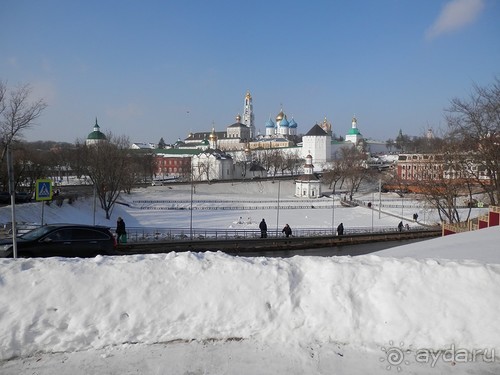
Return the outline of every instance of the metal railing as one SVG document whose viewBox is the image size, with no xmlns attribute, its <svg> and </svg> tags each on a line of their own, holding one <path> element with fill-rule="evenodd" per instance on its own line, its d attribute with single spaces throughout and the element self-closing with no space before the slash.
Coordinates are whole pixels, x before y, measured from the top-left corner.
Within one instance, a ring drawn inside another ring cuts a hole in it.
<svg viewBox="0 0 500 375">
<path fill-rule="evenodd" d="M 127 241 L 136 242 L 171 241 L 196 240 L 205 240 L 209 239 L 213 240 L 256 239 L 261 237 L 261 233 L 258 228 L 252 229 L 231 229 L 209 228 L 191 228 L 187 227 L 183 228 L 145 227 L 127 227 Z M 345 227 L 343 235 L 381 233 L 393 233 L 398 232 L 397 226 L 371 226 L 369 227 Z M 337 235 L 336 229 L 322 227 L 324 228 L 292 228 L 294 237 L 320 237 L 333 236 Z M 38 227 L 39 225 L 28 223 L 18 223 L 16 227 L 18 236 Z M 281 229 L 268 229 L 267 233 L 267 237 L 272 238 L 284 237 Z M 12 232 L 10 226 L 6 224 L 0 237 L 12 237 Z M 410 229 L 413 232 L 432 230 L 434 228 L 426 228 L 418 226 Z M 114 233 L 114 228 L 109 229 Z"/>
<path fill-rule="evenodd" d="M 205 229 L 199 228 L 170 228 L 148 227 L 127 227 L 127 240 L 131 242 L 177 241 L 188 240 L 205 240 L 209 239 L 218 240 L 241 239 L 254 239 L 262 237 L 259 229 L 221 229 L 209 228 Z M 373 227 L 346 227 L 344 230 L 344 235 L 379 233 L 395 233 L 399 231 L 396 226 L 377 226 Z M 316 237 L 335 236 L 337 231 L 330 228 L 292 228 L 293 232 L 292 236 L 299 237 Z M 270 238 L 285 237 L 281 230 L 269 229 L 266 236 Z M 428 228 L 416 227 L 409 230 L 414 232 L 431 230 Z"/>
</svg>

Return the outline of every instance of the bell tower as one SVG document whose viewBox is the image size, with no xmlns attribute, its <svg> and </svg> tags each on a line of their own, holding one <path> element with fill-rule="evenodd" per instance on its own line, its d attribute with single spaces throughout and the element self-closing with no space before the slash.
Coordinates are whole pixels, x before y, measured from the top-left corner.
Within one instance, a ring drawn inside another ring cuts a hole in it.
<svg viewBox="0 0 500 375">
<path fill-rule="evenodd" d="M 247 126 L 250 130 L 250 139 L 254 139 L 255 135 L 255 131 L 254 118 L 253 110 L 252 97 L 249 91 L 247 90 L 245 97 L 243 115 L 243 121 L 242 123 Z"/>
<path fill-rule="evenodd" d="M 215 131 L 215 127 L 213 126 L 211 134 L 209 136 L 209 145 L 211 149 L 217 149 L 217 142 L 218 138 L 216 133 Z"/>
</svg>

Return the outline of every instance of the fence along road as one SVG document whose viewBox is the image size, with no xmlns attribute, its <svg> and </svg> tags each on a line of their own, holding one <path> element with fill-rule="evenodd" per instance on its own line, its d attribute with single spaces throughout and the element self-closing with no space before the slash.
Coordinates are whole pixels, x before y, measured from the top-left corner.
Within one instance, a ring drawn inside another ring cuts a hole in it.
<svg viewBox="0 0 500 375">
<path fill-rule="evenodd" d="M 253 237 L 242 238 L 228 236 L 224 237 L 221 232 L 217 237 L 204 237 L 190 238 L 185 233 L 185 238 L 167 240 L 163 239 L 145 241 L 129 242 L 125 244 L 119 244 L 118 249 L 120 254 L 144 254 L 193 251 L 197 252 L 212 251 L 221 251 L 231 254 L 238 254 L 242 255 L 256 253 L 263 255 L 267 252 L 283 250 L 287 251 L 307 249 L 345 247 L 355 245 L 379 242 L 390 242 L 399 241 L 403 242 L 411 240 L 421 240 L 441 236 L 441 228 L 413 230 L 403 232 L 391 231 L 379 233 L 367 233 L 349 234 L 341 236 L 329 235 L 282 237 L 269 232 L 269 237 L 264 239 Z"/>
</svg>

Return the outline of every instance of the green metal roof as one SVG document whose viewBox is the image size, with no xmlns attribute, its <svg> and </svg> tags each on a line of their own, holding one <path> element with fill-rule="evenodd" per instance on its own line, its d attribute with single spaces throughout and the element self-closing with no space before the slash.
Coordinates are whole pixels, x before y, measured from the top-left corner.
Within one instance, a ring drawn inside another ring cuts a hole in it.
<svg viewBox="0 0 500 375">
<path fill-rule="evenodd" d="M 351 135 L 361 135 L 361 134 L 357 128 L 351 128 L 348 134 Z"/>
<path fill-rule="evenodd" d="M 106 136 L 100 131 L 94 131 L 90 133 L 87 138 L 89 140 L 106 140 Z"/>
</svg>

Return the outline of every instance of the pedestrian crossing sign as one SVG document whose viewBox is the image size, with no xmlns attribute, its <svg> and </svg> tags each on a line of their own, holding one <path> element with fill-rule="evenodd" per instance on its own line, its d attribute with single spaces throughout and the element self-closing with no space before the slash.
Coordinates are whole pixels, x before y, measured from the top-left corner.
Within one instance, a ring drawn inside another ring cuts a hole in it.
<svg viewBox="0 0 500 375">
<path fill-rule="evenodd" d="M 40 179 L 36 181 L 36 190 L 35 197 L 36 201 L 44 201 L 51 200 L 52 198 L 52 180 L 48 179 Z"/>
</svg>

